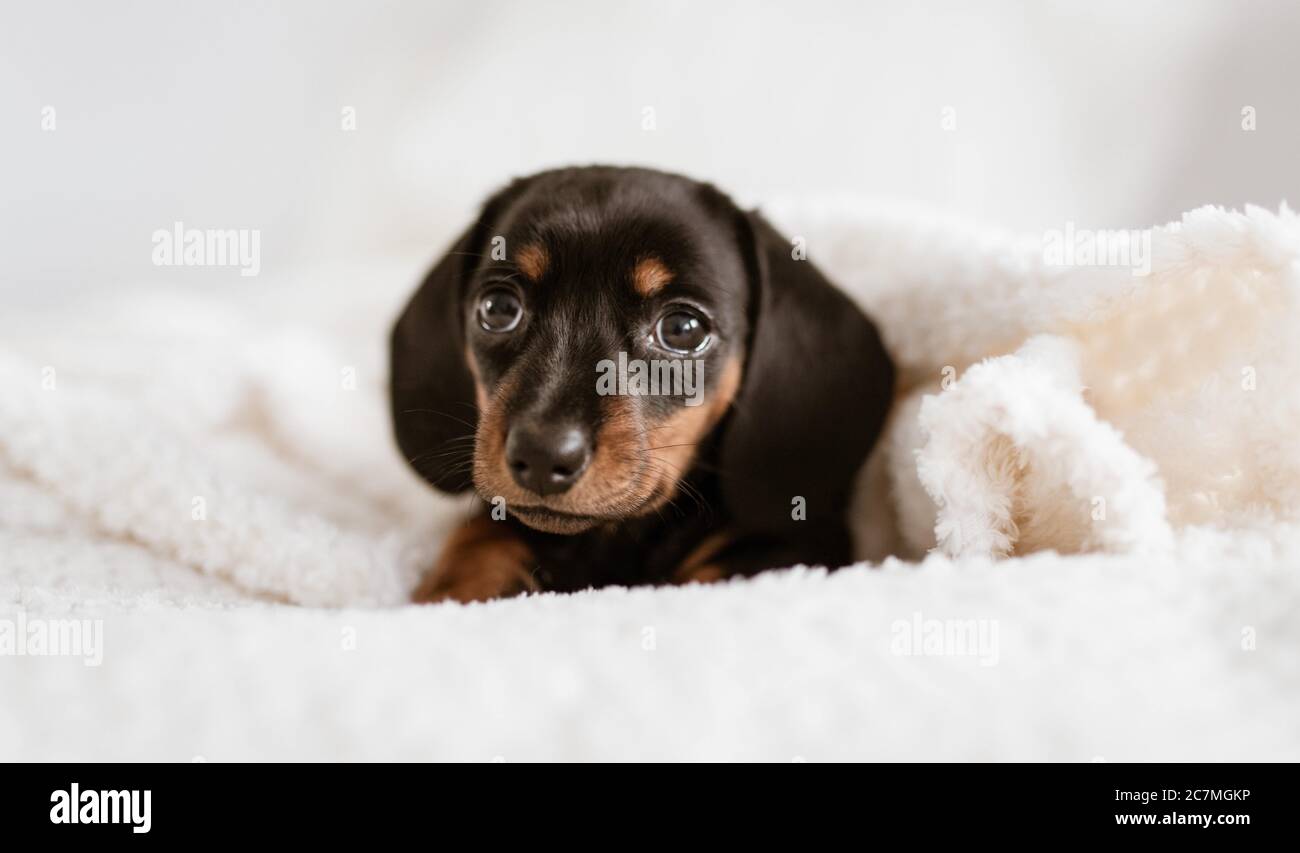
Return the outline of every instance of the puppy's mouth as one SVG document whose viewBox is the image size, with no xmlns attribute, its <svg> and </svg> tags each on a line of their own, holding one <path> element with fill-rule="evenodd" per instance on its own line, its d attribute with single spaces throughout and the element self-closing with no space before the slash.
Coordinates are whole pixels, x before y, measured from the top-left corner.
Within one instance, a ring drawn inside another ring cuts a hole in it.
<svg viewBox="0 0 1300 853">
<path fill-rule="evenodd" d="M 545 532 L 564 534 L 571 534 L 583 532 L 599 525 L 619 521 L 620 517 L 578 514 L 559 511 L 538 505 L 520 506 L 508 506 L 508 511 L 530 527 Z"/>
<path fill-rule="evenodd" d="M 476 461 L 475 484 L 479 495 L 489 503 L 503 503 L 508 513 L 531 528 L 550 533 L 571 534 L 580 533 L 604 525 L 618 523 L 651 511 L 670 494 L 676 479 L 667 480 L 652 471 L 643 460 L 613 473 L 617 478 L 598 479 L 588 482 L 585 476 L 573 489 L 557 495 L 544 496 L 518 487 L 503 474 L 504 464 L 482 463 L 481 459 Z"/>
</svg>

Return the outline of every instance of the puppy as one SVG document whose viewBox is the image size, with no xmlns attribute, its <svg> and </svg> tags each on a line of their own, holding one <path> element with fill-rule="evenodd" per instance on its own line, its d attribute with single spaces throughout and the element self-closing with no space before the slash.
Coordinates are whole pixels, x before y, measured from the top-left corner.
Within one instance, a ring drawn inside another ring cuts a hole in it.
<svg viewBox="0 0 1300 853">
<path fill-rule="evenodd" d="M 391 340 L 391 403 L 397 444 L 415 470 L 437 488 L 454 493 L 475 488 L 482 510 L 454 533 L 417 592 L 417 601 L 482 600 L 532 591 L 717 580 L 799 563 L 835 568 L 853 560 L 845 516 L 855 475 L 883 427 L 895 373 L 875 328 L 859 309 L 757 214 L 744 212 L 711 185 L 646 169 L 589 167 L 550 171 L 516 181 L 496 194 L 425 279 L 396 324 Z"/>
</svg>

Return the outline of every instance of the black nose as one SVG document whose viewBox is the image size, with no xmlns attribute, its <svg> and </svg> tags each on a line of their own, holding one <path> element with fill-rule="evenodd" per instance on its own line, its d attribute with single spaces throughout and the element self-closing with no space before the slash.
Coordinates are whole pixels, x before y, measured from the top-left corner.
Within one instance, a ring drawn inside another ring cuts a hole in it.
<svg viewBox="0 0 1300 853">
<path fill-rule="evenodd" d="M 506 443 L 506 458 L 514 480 L 522 487 L 542 496 L 564 492 L 577 481 L 585 469 L 591 457 L 591 443 L 586 430 L 571 424 L 551 424 L 535 421 L 526 421 L 514 424 L 509 432 Z"/>
</svg>

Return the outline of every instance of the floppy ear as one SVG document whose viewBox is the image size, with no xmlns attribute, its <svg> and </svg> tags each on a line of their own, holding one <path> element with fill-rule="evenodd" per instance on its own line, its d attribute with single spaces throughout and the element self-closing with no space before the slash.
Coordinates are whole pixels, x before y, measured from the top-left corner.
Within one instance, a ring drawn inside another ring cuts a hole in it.
<svg viewBox="0 0 1300 853">
<path fill-rule="evenodd" d="M 790 243 L 756 213 L 741 214 L 740 239 L 750 278 L 750 340 L 742 387 L 723 435 L 720 454 L 724 496 L 735 522 L 743 528 L 794 539 L 825 536 L 842 527 L 857 472 L 881 432 L 893 392 L 894 369 L 874 325 L 846 295 L 834 287 L 808 260 L 795 260 Z M 801 504 L 806 514 L 801 521 L 797 511 Z"/>
<path fill-rule="evenodd" d="M 477 222 L 467 229 L 434 267 L 404 309 L 390 337 L 390 394 L 392 419 L 397 443 L 404 457 L 423 478 L 440 489 L 456 494 L 472 486 L 473 439 L 478 420 L 475 386 L 467 361 L 463 303 L 465 284 L 481 260 L 499 211 L 523 189 L 519 180 L 487 201 Z"/>
</svg>

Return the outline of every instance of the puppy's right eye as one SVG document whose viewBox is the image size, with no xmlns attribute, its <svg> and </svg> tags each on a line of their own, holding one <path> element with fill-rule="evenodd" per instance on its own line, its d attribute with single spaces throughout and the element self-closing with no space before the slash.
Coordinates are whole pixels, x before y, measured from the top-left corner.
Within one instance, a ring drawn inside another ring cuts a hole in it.
<svg viewBox="0 0 1300 853">
<path fill-rule="evenodd" d="M 484 330 L 495 333 L 503 333 L 512 331 L 518 326 L 523 314 L 523 307 L 517 295 L 506 288 L 495 288 L 484 294 L 480 299 L 477 310 L 478 321 Z"/>
</svg>

